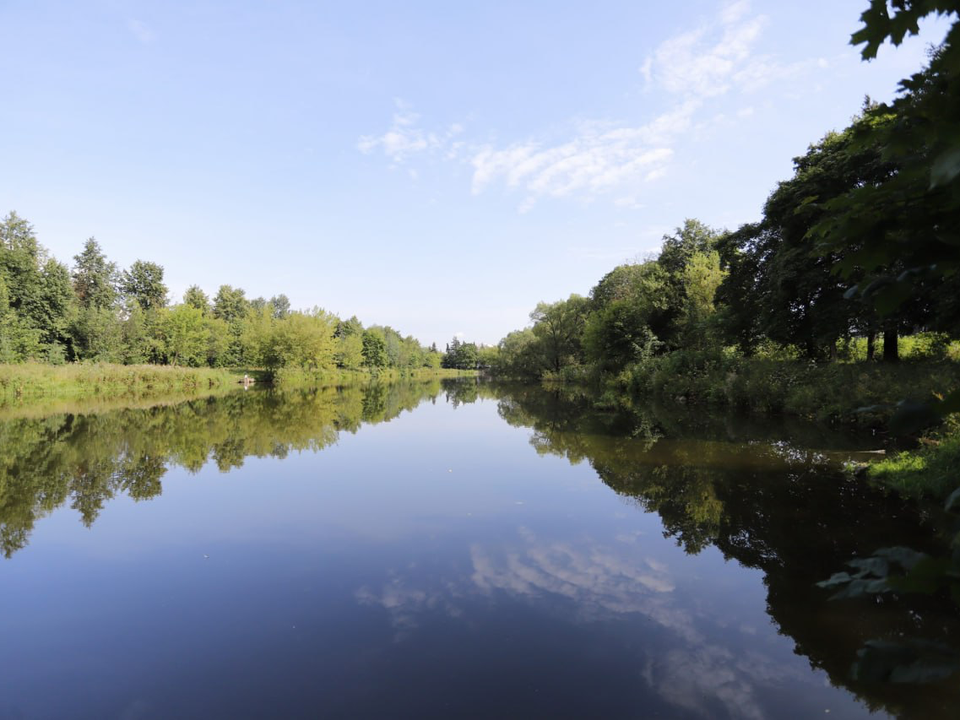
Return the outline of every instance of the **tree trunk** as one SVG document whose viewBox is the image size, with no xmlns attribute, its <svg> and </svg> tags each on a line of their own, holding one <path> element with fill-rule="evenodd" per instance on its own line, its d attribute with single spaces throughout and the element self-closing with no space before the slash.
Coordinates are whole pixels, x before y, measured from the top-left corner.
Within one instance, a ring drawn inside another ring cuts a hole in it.
<svg viewBox="0 0 960 720">
<path fill-rule="evenodd" d="M 867 337 L 867 362 L 871 362 L 874 361 L 876 352 L 876 332 L 870 331 Z"/>
<path fill-rule="evenodd" d="M 898 344 L 898 333 L 896 329 L 885 329 L 883 335 L 883 362 L 897 362 L 899 359 Z"/>
</svg>

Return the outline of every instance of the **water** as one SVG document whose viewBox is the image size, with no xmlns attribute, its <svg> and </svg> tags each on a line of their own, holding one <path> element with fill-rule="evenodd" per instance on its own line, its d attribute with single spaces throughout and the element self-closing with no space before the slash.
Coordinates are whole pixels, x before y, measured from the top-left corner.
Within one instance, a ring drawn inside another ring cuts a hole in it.
<svg viewBox="0 0 960 720">
<path fill-rule="evenodd" d="M 631 413 L 596 412 L 587 400 L 530 388 L 478 386 L 472 382 L 411 384 L 282 394 L 256 391 L 168 406 L 60 413 L 44 417 L 16 408 L 0 416 L 0 628 L 0 718 L 416 717 L 862 717 L 875 712 L 951 718 L 957 709 L 956 681 L 924 686 L 880 685 L 851 680 L 849 669 L 864 640 L 913 634 L 956 641 L 958 622 L 952 610 L 935 599 L 831 602 L 814 583 L 841 569 L 845 560 L 894 543 L 934 549 L 935 533 L 899 501 L 843 476 L 840 463 L 877 449 L 875 437 L 846 437 L 826 428 L 649 407 Z"/>
</svg>

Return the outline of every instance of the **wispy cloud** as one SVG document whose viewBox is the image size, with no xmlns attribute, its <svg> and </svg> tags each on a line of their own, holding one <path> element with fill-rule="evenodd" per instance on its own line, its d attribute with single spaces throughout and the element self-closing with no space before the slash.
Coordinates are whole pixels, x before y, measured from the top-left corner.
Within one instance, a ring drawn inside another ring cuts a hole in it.
<svg viewBox="0 0 960 720">
<path fill-rule="evenodd" d="M 774 57 L 756 53 L 756 44 L 769 20 L 763 15 L 752 13 L 749 0 L 740 0 L 723 5 L 712 20 L 667 39 L 657 46 L 638 69 L 649 87 L 664 91 L 669 108 L 644 122 L 597 120 L 571 122 L 565 135 L 533 136 L 511 143 L 473 142 L 464 136 L 464 128 L 457 123 L 442 131 L 427 131 L 420 126 L 420 118 L 407 103 L 397 100 L 392 124 L 385 134 L 362 136 L 357 147 L 368 155 L 380 150 L 396 165 L 429 153 L 440 159 L 467 165 L 471 172 L 471 191 L 476 196 L 496 187 L 519 194 L 517 211 L 526 214 L 543 198 L 566 198 L 589 202 L 603 194 L 614 192 L 612 203 L 625 209 L 641 208 L 646 187 L 669 174 L 685 136 L 727 116 L 709 107 L 733 89 L 746 94 L 776 81 L 792 78 L 808 69 L 825 66 L 822 60 L 788 64 L 779 63 Z M 742 121 L 754 111 L 751 106 L 732 113 Z"/>
<path fill-rule="evenodd" d="M 419 127 L 419 114 L 415 113 L 409 103 L 401 99 L 395 99 L 395 111 L 393 115 L 391 127 L 383 134 L 362 136 L 357 143 L 358 149 L 365 154 L 370 154 L 380 150 L 395 163 L 400 164 L 412 156 L 428 151 L 445 150 L 448 157 L 451 151 L 455 149 L 453 139 L 464 130 L 461 124 L 452 124 L 444 133 L 428 132 Z"/>
<path fill-rule="evenodd" d="M 713 21 L 663 41 L 646 59 L 638 70 L 648 85 L 661 88 L 672 94 L 684 97 L 712 98 L 736 90 L 743 92 L 753 92 L 771 83 L 795 77 L 809 69 L 826 67 L 823 59 L 784 64 L 769 54 L 757 54 L 755 46 L 768 22 L 767 16 L 751 14 L 749 0 L 739 0 L 724 6 Z"/>
<path fill-rule="evenodd" d="M 674 154 L 673 146 L 678 136 L 689 129 L 699 101 L 691 100 L 643 125 L 633 125 L 595 122 L 580 123 L 569 138 L 559 143 L 547 144 L 537 140 L 530 140 L 499 148 L 489 145 L 479 147 L 469 160 L 473 169 L 472 192 L 477 195 L 498 181 L 509 189 L 522 190 L 526 195 L 520 211 L 529 210 L 538 198 L 590 197 L 632 183 L 653 181 L 665 174 L 667 166 Z"/>
</svg>

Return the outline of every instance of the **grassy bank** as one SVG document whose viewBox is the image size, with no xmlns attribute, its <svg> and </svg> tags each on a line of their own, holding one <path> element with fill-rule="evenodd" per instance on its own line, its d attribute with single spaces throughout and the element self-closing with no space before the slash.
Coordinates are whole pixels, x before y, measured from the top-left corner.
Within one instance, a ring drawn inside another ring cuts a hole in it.
<svg viewBox="0 0 960 720">
<path fill-rule="evenodd" d="M 952 361 L 909 360 L 894 364 L 874 363 L 831 363 L 821 364 L 792 360 L 746 359 L 709 352 L 681 351 L 637 363 L 615 377 L 603 380 L 606 397 L 621 393 L 634 397 L 732 407 L 763 413 L 786 413 L 828 422 L 880 426 L 889 418 L 894 404 L 903 399 L 930 399 L 932 394 L 960 386 L 960 364 Z M 874 406 L 870 413 L 862 410 Z"/>
<path fill-rule="evenodd" d="M 274 385 L 281 388 L 288 388 L 333 385 L 347 385 L 370 382 L 374 380 L 391 381 L 406 379 L 418 380 L 423 379 L 463 377 L 475 377 L 478 371 L 466 370 L 421 368 L 412 370 L 402 370 L 391 368 L 375 372 L 367 370 L 317 370 L 281 369 L 274 374 L 271 379 Z"/>
<path fill-rule="evenodd" d="M 867 468 L 866 475 L 873 481 L 895 490 L 901 494 L 920 500 L 929 500 L 941 504 L 960 484 L 960 417 L 954 415 L 942 428 L 923 439 L 918 449 L 898 453 L 873 464 Z"/>
<path fill-rule="evenodd" d="M 14 365 L 0 365 L 0 405 L 58 399 L 168 397 L 175 394 L 196 394 L 234 388 L 243 376 L 243 371 L 201 368 L 191 368 L 151 365 L 76 364 L 57 366 L 27 363 Z"/>
<path fill-rule="evenodd" d="M 237 387 L 246 374 L 260 383 L 271 383 L 278 387 L 287 388 L 365 383 L 373 380 L 428 379 L 442 377 L 476 376 L 476 371 L 419 369 L 410 371 L 389 369 L 378 372 L 337 370 L 326 371 L 282 370 L 272 375 L 258 370 L 193 368 L 153 365 L 73 364 L 58 366 L 35 363 L 0 365 L 0 406 L 50 404 L 59 401 L 89 400 L 99 402 L 116 398 L 132 399 L 171 399 L 179 396 L 230 390 Z"/>
</svg>

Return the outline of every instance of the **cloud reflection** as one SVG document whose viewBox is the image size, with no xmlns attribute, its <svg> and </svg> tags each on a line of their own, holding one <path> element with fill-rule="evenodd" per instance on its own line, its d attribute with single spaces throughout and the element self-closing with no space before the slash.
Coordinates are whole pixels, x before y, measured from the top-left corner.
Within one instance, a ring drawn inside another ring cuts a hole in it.
<svg viewBox="0 0 960 720">
<path fill-rule="evenodd" d="M 422 574 L 414 563 L 404 572 L 394 572 L 379 590 L 362 587 L 355 595 L 360 603 L 382 607 L 389 615 L 395 642 L 410 640 L 422 621 L 426 625 L 432 616 L 456 617 L 467 614 L 465 606 L 480 597 L 495 602 L 503 594 L 543 607 L 548 613 L 576 623 L 613 621 L 632 615 L 647 619 L 667 632 L 666 638 L 653 636 L 637 658 L 637 671 L 647 687 L 675 707 L 704 717 L 723 716 L 753 719 L 765 716 L 760 689 L 788 681 L 795 684 L 809 683 L 815 679 L 791 663 L 762 652 L 742 649 L 738 640 L 724 641 L 741 623 L 734 618 L 709 615 L 709 601 L 676 592 L 678 582 L 664 561 L 644 556 L 634 538 L 619 537 L 607 545 L 587 536 L 574 541 L 543 540 L 528 528 L 519 528 L 515 541 L 469 545 L 469 570 L 431 583 L 428 589 L 417 583 L 430 576 Z M 742 628 L 733 634 L 746 636 L 750 632 Z"/>
</svg>

